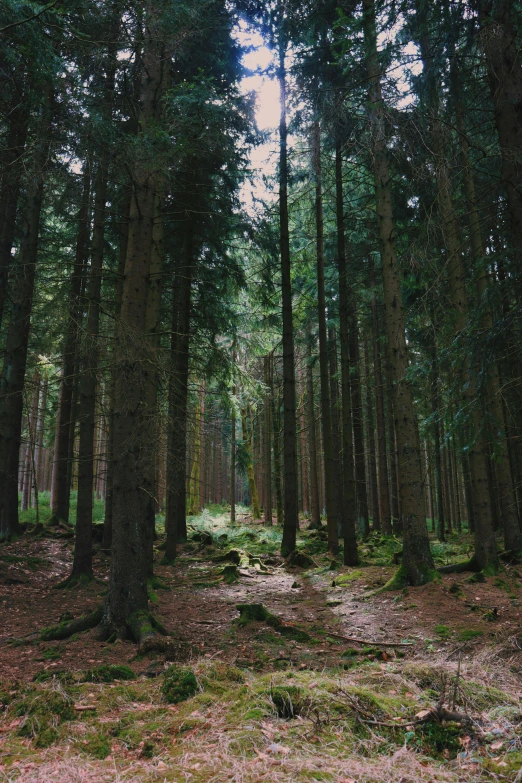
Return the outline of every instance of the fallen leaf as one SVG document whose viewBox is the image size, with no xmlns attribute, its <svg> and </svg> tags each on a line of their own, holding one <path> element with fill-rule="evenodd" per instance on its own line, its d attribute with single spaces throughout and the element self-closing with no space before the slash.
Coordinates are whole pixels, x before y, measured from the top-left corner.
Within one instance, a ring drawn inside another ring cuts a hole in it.
<svg viewBox="0 0 522 783">
<path fill-rule="evenodd" d="M 498 750 L 502 748 L 504 743 L 502 742 L 504 741 L 496 741 L 490 745 L 490 748 L 493 750 Z"/>
<path fill-rule="evenodd" d="M 432 710 L 426 709 L 421 711 L 414 716 L 419 719 L 423 719 L 430 715 Z"/>
</svg>

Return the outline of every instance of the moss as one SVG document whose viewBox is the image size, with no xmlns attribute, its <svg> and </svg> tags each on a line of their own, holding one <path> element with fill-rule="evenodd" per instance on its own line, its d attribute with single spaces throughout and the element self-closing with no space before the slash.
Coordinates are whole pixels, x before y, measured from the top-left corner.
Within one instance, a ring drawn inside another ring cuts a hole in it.
<svg viewBox="0 0 522 783">
<path fill-rule="evenodd" d="M 132 680 L 136 679 L 136 675 L 132 669 L 125 665 L 121 665 L 105 664 L 83 671 L 81 681 L 86 682 L 109 683 L 115 680 Z"/>
<path fill-rule="evenodd" d="M 82 749 L 89 755 L 102 760 L 111 754 L 111 744 L 109 738 L 102 734 L 93 736 L 82 745 Z"/>
<path fill-rule="evenodd" d="M 223 581 L 227 584 L 233 584 L 239 581 L 240 573 L 238 567 L 235 565 L 229 564 L 224 567 L 220 573 L 223 578 Z"/>
<path fill-rule="evenodd" d="M 232 665 L 227 664 L 226 662 L 217 662 L 213 663 L 206 673 L 206 676 L 210 679 L 222 682 L 239 683 L 244 683 L 245 679 L 243 672 L 238 668 Z"/>
<path fill-rule="evenodd" d="M 147 759 L 153 758 L 156 752 L 156 746 L 154 742 L 150 739 L 146 739 L 143 744 L 141 751 L 140 756 Z"/>
<path fill-rule="evenodd" d="M 277 686 L 270 689 L 265 695 L 269 696 L 270 700 L 274 706 L 277 716 L 284 719 L 291 719 L 306 714 L 311 702 L 309 698 L 304 696 L 302 691 L 299 687 L 293 686 Z"/>
<path fill-rule="evenodd" d="M 45 669 L 36 673 L 32 678 L 34 683 L 43 683 L 54 680 L 58 681 L 64 684 L 74 682 L 75 677 L 72 672 L 64 670 L 45 670 Z"/>
<path fill-rule="evenodd" d="M 176 704 L 191 698 L 198 690 L 198 684 L 194 673 L 191 669 L 172 665 L 165 671 L 164 680 L 161 690 L 164 697 L 168 703 Z"/>
<path fill-rule="evenodd" d="M 459 632 L 459 638 L 463 641 L 469 641 L 482 635 L 483 635 L 483 631 L 479 630 L 471 629 L 464 629 Z"/>
<path fill-rule="evenodd" d="M 41 749 L 49 747 L 57 741 L 59 737 L 58 730 L 54 726 L 50 726 L 50 727 L 43 729 L 40 733 L 36 735 L 35 740 L 35 746 Z"/>
<path fill-rule="evenodd" d="M 466 583 L 471 584 L 480 583 L 484 583 L 486 580 L 484 573 L 481 571 L 472 574 L 464 580 Z"/>
<path fill-rule="evenodd" d="M 437 625 L 434 630 L 436 635 L 444 639 L 448 638 L 451 634 L 451 630 L 448 626 L 444 625 Z"/>
<path fill-rule="evenodd" d="M 42 742 L 47 742 L 51 736 L 48 729 L 54 729 L 64 721 L 70 721 L 76 718 L 73 701 L 70 695 L 63 689 L 44 688 L 40 689 L 30 689 L 14 702 L 14 711 L 16 715 L 24 717 L 18 732 L 20 736 L 30 737 L 36 740 L 40 737 Z"/>
<path fill-rule="evenodd" d="M 442 724 L 436 721 L 431 721 L 418 727 L 413 731 L 408 731 L 405 736 L 406 746 L 436 758 L 455 758 L 457 754 L 462 750 L 462 744 L 460 739 L 465 733 L 463 728 L 454 723 L 446 723 Z"/>
<path fill-rule="evenodd" d="M 264 622 L 282 635 L 297 641 L 309 641 L 311 637 L 308 633 L 292 626 L 285 625 L 281 619 L 275 615 L 271 614 L 262 604 L 238 604 L 236 608 L 240 611 L 240 617 L 238 621 L 239 625 L 244 626 L 251 622 Z"/>
<path fill-rule="evenodd" d="M 332 587 L 347 585 L 356 580 L 364 578 L 363 572 L 357 569 L 356 569 L 348 573 L 344 573 L 335 578 L 332 583 Z"/>
</svg>

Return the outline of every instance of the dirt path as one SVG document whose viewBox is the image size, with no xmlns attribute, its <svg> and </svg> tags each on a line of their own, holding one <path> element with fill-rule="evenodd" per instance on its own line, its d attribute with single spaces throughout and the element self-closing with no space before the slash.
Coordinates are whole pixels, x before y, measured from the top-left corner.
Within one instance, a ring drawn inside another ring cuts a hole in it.
<svg viewBox="0 0 522 783">
<path fill-rule="evenodd" d="M 353 577 L 345 586 L 331 587 L 341 570 L 329 571 L 327 566 L 311 571 L 272 566 L 269 574 L 260 574 L 253 568 L 242 568 L 239 582 L 227 586 L 219 575 L 224 564 L 212 561 L 205 550 L 195 553 L 189 544 L 173 569 L 157 566 L 156 572 L 171 588 L 158 591 L 155 610 L 180 646 L 180 657 L 188 659 L 206 655 L 260 669 L 280 660 L 302 668 L 317 664 L 318 657 L 329 665 L 338 665 L 343 652 L 349 644 L 336 636 L 356 637 L 370 643 L 411 641 L 414 646 L 398 648 L 410 656 L 423 650 L 448 653 L 462 649 L 465 654 L 482 645 L 507 640 L 520 630 L 520 588 L 516 573 L 474 584 L 466 582 L 466 576 L 450 577 L 415 590 L 364 598 L 369 589 L 383 583 L 393 569 L 374 566 L 343 571 Z M 67 591 L 53 589 L 68 573 L 71 562 L 71 539 L 25 540 L 2 547 L 0 566 L 0 671 L 2 679 L 28 679 L 43 668 L 81 669 L 96 663 L 133 663 L 136 649 L 129 641 L 110 645 L 97 641 L 94 631 L 63 642 L 18 645 L 14 640 L 57 622 L 66 611 L 76 617 L 101 603 L 108 575 L 108 558 L 97 554 L 95 566 L 100 582 L 86 589 Z M 308 631 L 315 641 L 309 644 L 286 639 L 260 623 L 241 630 L 235 623 L 238 603 L 261 603 L 286 622 Z"/>
</svg>

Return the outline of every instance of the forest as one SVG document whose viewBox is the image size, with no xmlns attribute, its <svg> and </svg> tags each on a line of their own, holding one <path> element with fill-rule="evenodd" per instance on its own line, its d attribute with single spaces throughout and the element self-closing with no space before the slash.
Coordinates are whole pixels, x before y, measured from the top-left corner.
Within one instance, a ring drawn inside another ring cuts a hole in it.
<svg viewBox="0 0 522 783">
<path fill-rule="evenodd" d="M 522 5 L 513 0 L 0 0 L 0 781 L 7 783 L 253 783 L 258 781 L 356 783 L 522 783 Z"/>
</svg>

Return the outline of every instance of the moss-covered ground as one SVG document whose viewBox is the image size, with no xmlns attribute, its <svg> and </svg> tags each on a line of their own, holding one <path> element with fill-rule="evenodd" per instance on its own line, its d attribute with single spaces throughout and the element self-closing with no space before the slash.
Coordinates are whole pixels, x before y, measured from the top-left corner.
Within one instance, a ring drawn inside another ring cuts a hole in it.
<svg viewBox="0 0 522 783">
<path fill-rule="evenodd" d="M 467 574 L 443 576 L 439 582 L 368 597 L 394 574 L 400 541 L 375 535 L 360 547 L 361 563 L 357 568 L 345 568 L 327 554 L 323 531 L 299 531 L 298 550 L 313 559 L 304 569 L 279 557 L 281 530 L 251 523 L 247 509 L 239 509 L 237 525 L 230 527 L 226 509 L 216 507 L 189 521 L 189 538 L 174 566 L 160 567 L 161 551 L 157 552 L 153 611 L 171 632 L 164 652 L 140 658 L 132 642 L 101 643 L 90 630 L 63 641 L 44 642 L 36 630 L 89 612 L 102 601 L 109 559 L 97 552 L 95 566 L 100 581 L 73 591 L 55 591 L 53 585 L 67 574 L 71 560 L 70 539 L 26 537 L 1 549 L 0 598 L 5 624 L 0 641 L 0 780 L 9 783 L 132 783 L 154 781 L 169 783 L 253 783 L 259 781 L 390 783 L 515 781 L 522 766 L 522 645 L 519 625 L 520 573 L 512 566 L 497 576 L 469 582 Z M 468 559 L 470 540 L 466 535 L 432 545 L 437 564 Z M 439 704 L 464 716 L 464 720 L 439 721 L 431 713 Z M 238 570 L 232 582 L 223 573 L 229 564 Z"/>
</svg>

